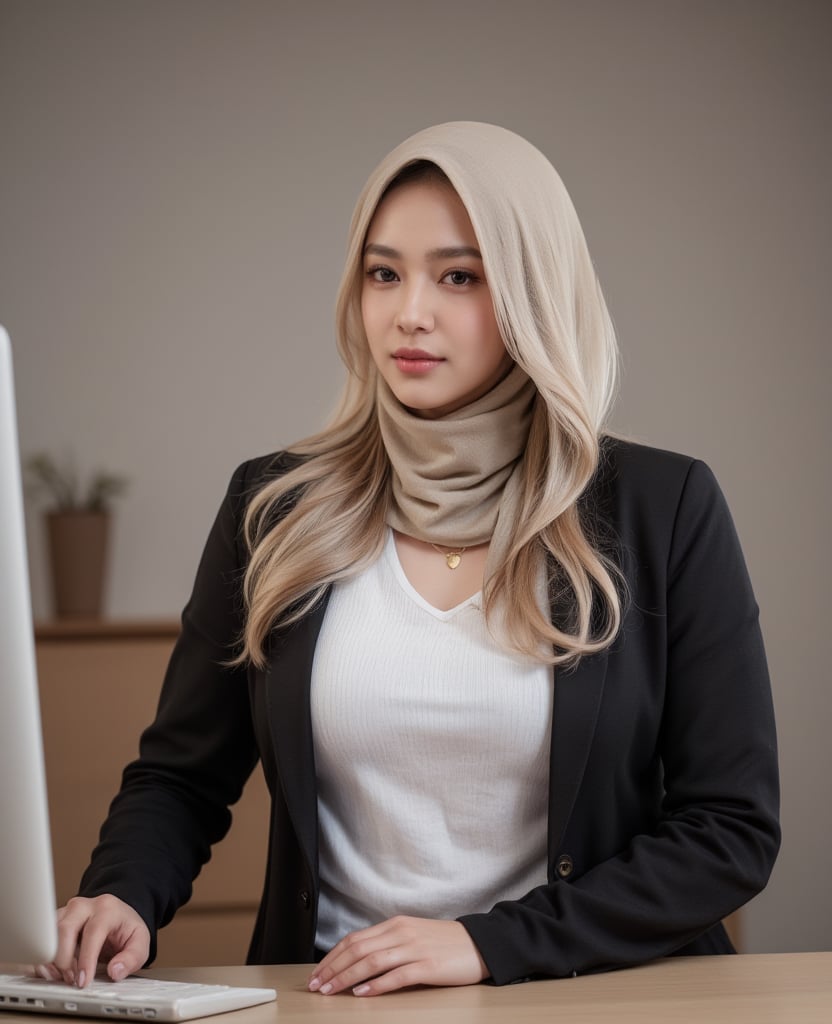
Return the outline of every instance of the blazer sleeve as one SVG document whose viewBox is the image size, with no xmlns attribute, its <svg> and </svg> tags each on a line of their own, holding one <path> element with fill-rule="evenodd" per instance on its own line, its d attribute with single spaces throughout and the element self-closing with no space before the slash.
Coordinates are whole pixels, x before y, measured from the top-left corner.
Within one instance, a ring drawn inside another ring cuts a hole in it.
<svg viewBox="0 0 832 1024">
<path fill-rule="evenodd" d="M 660 566 L 666 593 L 665 614 L 646 628 L 662 631 L 666 650 L 666 679 L 649 683 L 663 696 L 656 742 L 663 769 L 663 798 L 654 829 L 624 838 L 617 854 L 588 867 L 582 874 L 535 888 L 519 900 L 499 903 L 490 912 L 459 918 L 474 939 L 497 985 L 536 976 L 558 977 L 631 965 L 671 953 L 689 943 L 765 886 L 779 846 L 777 757 L 772 700 L 756 604 L 730 514 L 714 476 L 702 462 L 692 462 L 682 487 L 669 540 L 666 566 Z"/>
<path fill-rule="evenodd" d="M 134 907 L 148 925 L 152 937 L 151 961 L 155 955 L 155 934 L 191 896 L 193 880 L 210 856 L 210 846 L 224 836 L 232 822 L 229 807 L 237 801 L 257 759 L 245 667 L 230 669 L 225 664 L 233 655 L 243 626 L 239 581 L 245 565 L 240 529 L 250 483 L 250 462 L 236 470 L 207 540 L 191 596 L 182 614 L 182 628 L 166 673 L 155 720 L 142 734 L 138 759 L 125 768 L 121 789 L 113 802 L 79 889 L 79 895 L 90 897 L 110 892 Z"/>
</svg>

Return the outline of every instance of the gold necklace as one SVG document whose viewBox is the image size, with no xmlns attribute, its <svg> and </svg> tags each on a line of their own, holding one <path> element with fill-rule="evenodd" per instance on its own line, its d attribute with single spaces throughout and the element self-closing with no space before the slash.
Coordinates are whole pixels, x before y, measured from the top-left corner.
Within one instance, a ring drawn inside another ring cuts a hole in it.
<svg viewBox="0 0 832 1024">
<path fill-rule="evenodd" d="M 460 564 L 462 555 L 467 549 L 466 547 L 445 551 L 435 544 L 431 543 L 431 546 L 438 552 L 444 556 L 448 569 L 455 570 Z"/>
</svg>

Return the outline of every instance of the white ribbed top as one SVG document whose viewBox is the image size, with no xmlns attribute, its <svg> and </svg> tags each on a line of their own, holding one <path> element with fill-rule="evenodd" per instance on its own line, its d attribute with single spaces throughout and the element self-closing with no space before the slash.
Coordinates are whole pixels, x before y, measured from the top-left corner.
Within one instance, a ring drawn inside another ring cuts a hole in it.
<svg viewBox="0 0 832 1024">
<path fill-rule="evenodd" d="M 446 612 L 434 608 L 416 592 L 401 569 L 391 531 L 382 556 L 365 573 L 333 589 L 316 649 L 312 677 L 311 706 L 319 800 L 321 892 L 317 946 L 328 950 L 346 933 L 398 914 L 450 919 L 465 913 L 487 911 L 500 899 L 517 898 L 546 879 L 548 778 L 553 669 L 505 652 L 487 632 L 479 594 Z"/>
</svg>

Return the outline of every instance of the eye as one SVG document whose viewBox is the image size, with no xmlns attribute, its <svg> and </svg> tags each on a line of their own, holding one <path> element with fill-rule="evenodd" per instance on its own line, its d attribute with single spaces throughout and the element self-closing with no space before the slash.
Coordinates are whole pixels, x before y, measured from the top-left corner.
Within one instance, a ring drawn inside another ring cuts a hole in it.
<svg viewBox="0 0 832 1024">
<path fill-rule="evenodd" d="M 381 265 L 369 267 L 366 271 L 366 276 L 380 283 L 390 283 L 397 280 L 397 276 L 391 268 Z"/>
<path fill-rule="evenodd" d="M 476 275 L 471 271 L 458 269 L 449 271 L 443 276 L 442 280 L 456 287 L 462 287 L 476 283 L 478 279 Z"/>
</svg>

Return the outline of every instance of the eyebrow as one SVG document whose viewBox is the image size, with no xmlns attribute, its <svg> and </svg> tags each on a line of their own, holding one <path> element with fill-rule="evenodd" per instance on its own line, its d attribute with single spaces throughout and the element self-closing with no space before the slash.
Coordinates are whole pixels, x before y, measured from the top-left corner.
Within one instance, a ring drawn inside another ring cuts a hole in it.
<svg viewBox="0 0 832 1024">
<path fill-rule="evenodd" d="M 481 252 L 475 247 L 467 246 L 452 246 L 432 249 L 425 254 L 428 261 L 451 259 L 466 257 L 472 257 L 482 261 Z M 364 255 L 374 255 L 392 259 L 401 259 L 402 255 L 399 251 L 391 247 L 369 242 L 364 249 Z"/>
</svg>

